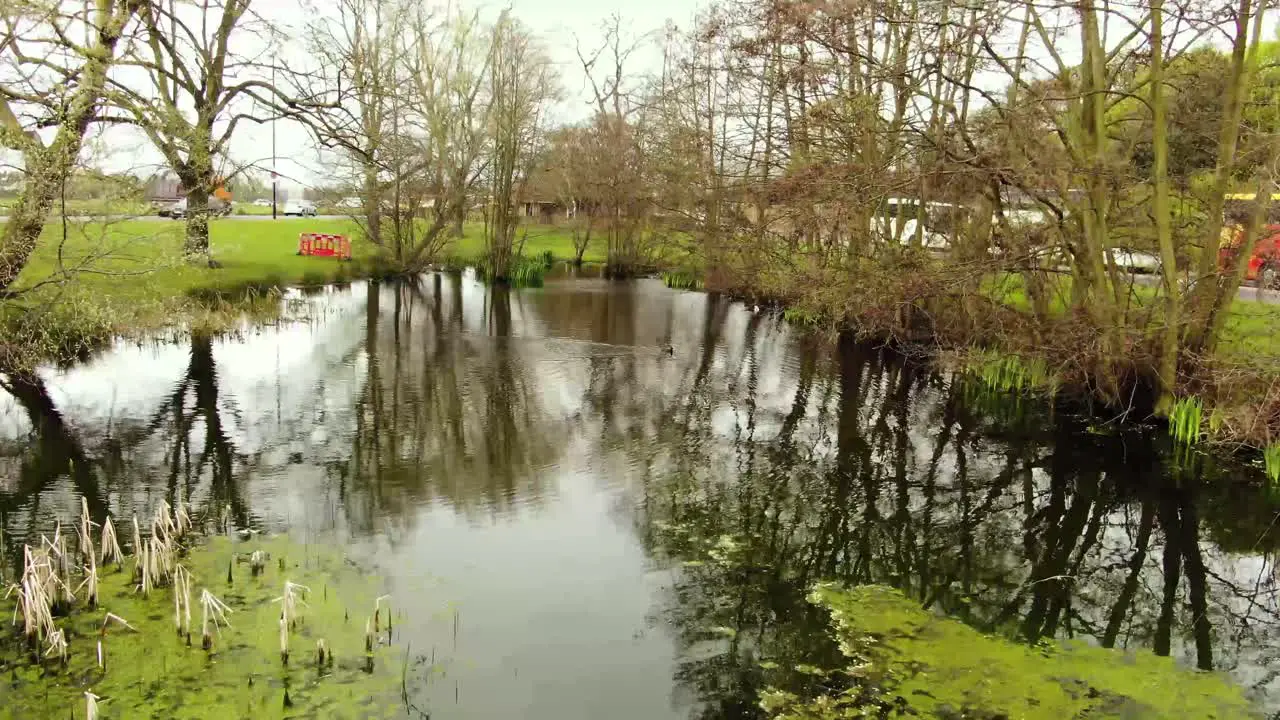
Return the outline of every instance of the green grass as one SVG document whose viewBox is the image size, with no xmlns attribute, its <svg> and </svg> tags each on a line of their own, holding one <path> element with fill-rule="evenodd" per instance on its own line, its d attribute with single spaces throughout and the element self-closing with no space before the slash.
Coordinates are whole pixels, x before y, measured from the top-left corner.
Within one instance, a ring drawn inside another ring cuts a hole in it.
<svg viewBox="0 0 1280 720">
<path fill-rule="evenodd" d="M 549 251 L 555 260 L 572 261 L 576 255 L 571 231 L 568 227 L 530 225 L 522 253 L 527 257 L 540 257 Z M 477 222 L 464 226 L 463 237 L 452 240 L 445 248 L 441 255 L 476 263 L 485 253 L 483 226 Z M 594 237 L 584 253 L 583 260 L 589 263 L 605 262 L 607 258 L 607 246 L 604 236 Z M 525 228 L 517 230 L 516 241 L 518 245 Z"/>
<path fill-rule="evenodd" d="M 87 289 L 121 298 L 142 294 L 178 295 L 214 291 L 228 292 L 265 283 L 285 285 L 350 278 L 374 256 L 374 249 L 355 235 L 352 222 L 292 218 L 273 221 L 239 221 L 231 218 L 210 221 L 211 255 L 222 267 L 213 269 L 195 267 L 182 261 L 181 253 L 184 224 L 177 221 L 129 221 L 69 226 L 66 245 L 61 244 L 61 224 L 48 226 L 42 243 L 18 280 L 21 289 L 49 277 L 56 270 L 59 248 L 63 249 L 63 265 L 71 265 L 86 257 L 101 257 L 92 264 L 92 273 L 79 275 L 79 283 Z M 354 264 L 328 258 L 296 256 L 298 234 L 304 232 L 338 233 L 352 236 Z"/>
<path fill-rule="evenodd" d="M 1280 305 L 1256 300 L 1237 299 L 1232 303 L 1218 348 L 1218 354 L 1223 360 L 1257 366 L 1273 367 L 1280 363 Z M 992 299 L 1020 311 L 1029 312 L 1031 307 L 1021 276 L 1012 272 L 988 277 L 982 285 L 983 292 Z M 1049 291 L 1051 313 L 1058 314 L 1065 313 L 1069 307 L 1070 293 L 1069 278 L 1061 278 Z M 1158 288 L 1151 285 L 1134 284 L 1131 289 L 1130 299 L 1133 307 L 1144 307 L 1158 299 Z"/>
<path fill-rule="evenodd" d="M 182 259 L 184 225 L 181 221 L 149 220 L 70 222 L 52 221 L 46 228 L 42 241 L 14 287 L 19 291 L 46 284 L 0 309 L 0 318 L 9 351 L 23 353 L 20 363 L 76 353 L 108 338 L 175 326 L 213 331 L 237 322 L 244 310 L 256 310 L 254 299 L 270 299 L 275 287 L 324 284 L 383 272 L 377 248 L 362 240 L 356 223 L 348 219 L 285 218 L 270 221 L 229 218 L 211 219 L 211 254 L 219 268 L 198 267 Z M 530 262 L 521 282 L 535 285 L 547 260 L 573 260 L 573 239 L 566 228 L 530 226 L 523 252 Z M 352 237 L 353 261 L 295 255 L 300 232 L 340 233 Z M 483 227 L 475 223 L 466 227 L 464 236 L 447 244 L 440 254 L 459 264 L 479 264 L 484 254 Z M 585 259 L 594 263 L 607 258 L 604 238 L 589 247 Z M 48 283 L 60 266 L 79 269 L 72 282 Z M 276 307 L 268 301 L 260 308 Z"/>
<path fill-rule="evenodd" d="M 219 268 L 197 267 L 182 258 L 184 224 L 177 221 L 132 221 L 67 224 L 64 243 L 62 222 L 47 226 L 42 241 L 13 289 L 26 292 L 0 307 L 0 354 L 5 362 L 20 365 L 37 363 L 52 357 L 74 356 L 116 336 L 135 336 L 150 331 L 172 328 L 214 332 L 236 324 L 247 314 L 269 316 L 279 311 L 275 290 L 286 285 L 308 285 L 347 280 L 378 272 L 379 266 L 374 249 L 354 235 L 351 222 L 303 219 L 269 221 L 211 220 L 211 252 Z M 300 232 L 348 233 L 352 236 L 354 262 L 295 255 Z M 60 254 L 63 267 L 78 269 L 71 281 L 56 280 Z"/>
</svg>

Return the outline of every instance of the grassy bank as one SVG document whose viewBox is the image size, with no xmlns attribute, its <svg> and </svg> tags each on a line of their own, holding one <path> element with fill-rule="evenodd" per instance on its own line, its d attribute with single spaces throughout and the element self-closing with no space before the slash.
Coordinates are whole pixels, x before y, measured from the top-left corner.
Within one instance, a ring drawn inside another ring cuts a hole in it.
<svg viewBox="0 0 1280 720">
<path fill-rule="evenodd" d="M 343 219 L 292 218 L 272 220 L 229 217 L 210 221 L 210 245 L 217 268 L 198 267 L 182 260 L 184 224 L 178 221 L 135 220 L 51 223 L 14 289 L 21 294 L 0 310 L 5 332 L 0 361 L 27 365 L 53 356 L 74 355 L 109 338 L 172 328 L 214 332 L 240 322 L 245 311 L 272 314 L 278 306 L 271 290 L 286 286 L 309 286 L 350 280 L 387 271 L 376 248 L 362 239 L 354 221 Z M 576 255 L 569 230 L 555 227 L 529 226 L 524 249 L 525 256 L 570 261 Z M 298 235 L 303 232 L 336 233 L 352 237 L 353 261 L 296 256 Z M 448 242 L 440 254 L 458 264 L 477 264 L 485 254 L 482 225 L 467 225 L 463 237 Z M 607 252 L 603 240 L 591 244 L 583 258 L 590 263 L 604 261 Z"/>
</svg>

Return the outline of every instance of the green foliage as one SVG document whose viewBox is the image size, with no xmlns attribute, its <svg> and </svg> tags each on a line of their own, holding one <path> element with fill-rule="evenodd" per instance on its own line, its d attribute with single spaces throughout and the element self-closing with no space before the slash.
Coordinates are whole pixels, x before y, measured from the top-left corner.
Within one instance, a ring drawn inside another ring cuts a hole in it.
<svg viewBox="0 0 1280 720">
<path fill-rule="evenodd" d="M 1280 442 L 1276 442 L 1267 446 L 1263 451 L 1264 468 L 1270 482 L 1274 485 L 1280 483 Z"/>
<path fill-rule="evenodd" d="M 1193 444 L 1199 441 L 1202 435 L 1203 402 L 1197 397 L 1184 397 L 1176 400 L 1170 412 L 1169 419 L 1169 433 L 1176 441 L 1185 445 Z"/>
<path fill-rule="evenodd" d="M 199 598 L 193 598 L 191 644 L 175 630 L 173 588 L 156 588 L 145 597 L 134 589 L 131 557 L 123 561 L 124 570 L 102 567 L 97 609 L 79 609 L 55 622 L 69 637 L 69 657 L 66 665 L 50 659 L 33 660 L 22 642 L 8 633 L 0 642 L 0 672 L 5 678 L 5 702 L 0 705 L 0 719 L 82 717 L 85 690 L 107 699 L 101 710 L 109 718 L 215 719 L 257 717 L 390 718 L 404 715 L 399 705 L 400 658 L 396 650 L 377 643 L 371 669 L 365 651 L 365 621 L 373 612 L 379 586 L 329 547 L 294 543 L 287 536 L 258 537 L 242 542 L 220 536 L 194 547 L 178 562 L 190 572 L 192 594 L 206 588 L 230 607 L 229 626 L 217 630 L 211 654 L 201 648 Z M 309 587 L 299 619 L 290 633 L 290 662 L 282 664 L 279 645 L 280 594 L 286 579 Z M 263 574 L 253 577 L 244 558 L 257 549 L 270 555 Z M 104 637 L 100 633 L 106 611 L 128 620 L 137 632 L 114 626 Z M 322 639 L 334 655 L 333 665 L 321 671 L 316 664 L 317 641 Z M 102 638 L 106 669 L 98 667 L 97 643 Z M 7 618 L 12 612 L 12 600 L 3 600 L 0 611 Z M 286 689 L 293 709 L 283 708 Z"/>
<path fill-rule="evenodd" d="M 816 326 L 820 320 L 820 315 L 816 312 L 807 308 L 796 306 L 784 308 L 783 315 L 784 320 L 790 323 L 805 326 Z"/>
<path fill-rule="evenodd" d="M 978 350 L 971 353 L 962 360 L 964 370 L 987 387 L 998 392 L 1047 392 L 1051 394 L 1056 391 L 1060 384 L 1060 379 L 1042 358 L 1028 358 L 990 350 Z"/>
<path fill-rule="evenodd" d="M 550 269 L 554 266 L 556 258 L 554 252 L 550 249 L 542 251 L 541 257 L 545 268 Z"/>
<path fill-rule="evenodd" d="M 694 272 L 686 270 L 673 270 L 661 272 L 661 278 L 666 286 L 673 289 L 684 290 L 694 290 L 701 289 L 703 285 L 702 281 L 698 274 Z"/>
<path fill-rule="evenodd" d="M 932 614 L 895 590 L 874 585 L 846 589 L 832 585 L 819 585 L 809 599 L 830 611 L 841 650 L 851 663 L 846 671 L 853 682 L 849 689 L 808 699 L 773 689 L 762 694 L 761 706 L 775 718 L 790 720 L 833 720 L 847 718 L 1020 718 L 1026 720 L 1126 718 L 1259 718 L 1240 690 L 1218 675 L 1180 670 L 1171 658 L 1155 656 L 1147 652 L 1127 653 L 1075 643 L 1029 646 L 982 634 L 960 622 Z"/>
<path fill-rule="evenodd" d="M 541 258 L 522 256 L 517 256 L 512 258 L 508 265 L 506 276 L 499 279 L 514 287 L 542 287 L 547 267 Z M 475 266 L 478 277 L 484 280 L 491 280 L 495 278 L 492 267 L 487 258 L 483 258 Z"/>
</svg>

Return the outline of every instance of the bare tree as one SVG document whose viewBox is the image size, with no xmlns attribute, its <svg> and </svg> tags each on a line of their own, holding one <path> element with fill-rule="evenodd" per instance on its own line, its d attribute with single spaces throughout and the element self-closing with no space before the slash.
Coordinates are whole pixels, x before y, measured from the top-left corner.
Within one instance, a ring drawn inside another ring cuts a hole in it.
<svg viewBox="0 0 1280 720">
<path fill-rule="evenodd" d="M 488 101 L 483 91 L 489 48 L 477 16 L 455 11 L 438 12 L 415 0 L 341 0 L 337 16 L 312 23 L 312 56 L 319 59 L 320 67 L 292 75 L 299 94 L 311 99 L 304 119 L 321 145 L 343 158 L 363 199 L 362 231 L 399 270 L 417 271 L 434 259 L 447 240 L 450 228 L 458 235 L 485 160 L 482 154 Z"/>
<path fill-rule="evenodd" d="M 143 27 L 141 40 L 131 48 L 120 65 L 145 71 L 148 83 L 131 82 L 127 73 L 110 81 L 110 99 L 122 112 L 111 119 L 140 127 L 181 181 L 187 200 L 185 253 L 190 257 L 209 258 L 209 206 L 215 191 L 244 168 L 228 167 L 228 144 L 242 122 L 263 123 L 297 104 L 278 93 L 272 81 L 274 40 L 270 26 L 250 9 L 252 0 L 200 0 L 182 3 L 157 1 L 145 3 L 139 13 Z"/>
<path fill-rule="evenodd" d="M 523 193 L 543 139 L 543 125 L 546 106 L 553 93 L 547 57 L 535 42 L 531 33 L 505 11 L 492 30 L 486 91 L 489 99 L 488 137 L 488 162 L 489 194 L 486 216 L 486 247 L 490 273 L 495 278 L 507 278 L 513 260 L 519 249 L 515 244 L 515 235 L 519 221 L 516 203 Z"/>
<path fill-rule="evenodd" d="M 0 22 L 4 22 L 0 50 L 16 67 L 12 80 L 0 83 L 0 146 L 21 153 L 26 182 L 0 237 L 0 292 L 7 291 L 21 273 L 37 244 L 56 196 L 78 159 L 85 133 L 97 116 L 116 50 L 141 2 L 137 0 L 96 0 L 92 7 L 73 3 L 70 11 L 61 3 L 14 2 L 5 4 Z M 36 131 L 42 127 L 57 127 L 53 140 L 47 146 Z M 72 39 L 83 30 L 84 42 Z"/>
</svg>

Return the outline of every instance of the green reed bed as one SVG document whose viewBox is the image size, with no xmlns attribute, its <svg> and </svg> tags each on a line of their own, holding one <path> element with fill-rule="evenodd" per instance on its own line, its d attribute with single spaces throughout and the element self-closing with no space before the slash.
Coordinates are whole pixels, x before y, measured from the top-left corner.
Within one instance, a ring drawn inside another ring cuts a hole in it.
<svg viewBox="0 0 1280 720">
<path fill-rule="evenodd" d="M 326 546 L 302 545 L 285 536 L 237 538 L 226 533 L 226 518 L 194 520 L 185 508 L 163 505 L 148 521 L 127 520 L 130 555 L 121 548 L 114 518 L 97 527 L 84 507 L 75 528 L 62 527 L 22 550 L 23 565 L 5 578 L 10 582 L 0 612 L 14 621 L 0 636 L 0 674 L 7 679 L 5 702 L 0 705 L 0 719 L 37 717 L 168 718 L 314 717 L 373 718 L 402 714 L 397 661 L 391 656 L 392 624 L 387 598 L 377 596 L 377 583 Z M 213 535 L 197 532 L 200 525 L 213 525 Z"/>
</svg>

